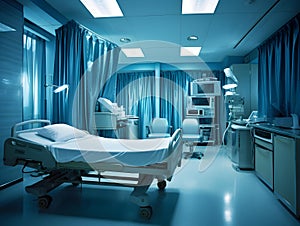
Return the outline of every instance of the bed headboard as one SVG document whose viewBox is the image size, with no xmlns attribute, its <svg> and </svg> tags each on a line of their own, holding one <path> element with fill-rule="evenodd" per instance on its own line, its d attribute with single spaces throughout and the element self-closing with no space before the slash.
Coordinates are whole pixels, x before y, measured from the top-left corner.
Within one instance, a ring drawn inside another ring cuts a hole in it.
<svg viewBox="0 0 300 226">
<path fill-rule="evenodd" d="M 52 123 L 48 120 L 40 119 L 36 119 L 32 120 L 29 120 L 15 124 L 12 128 L 11 131 L 11 136 L 14 137 L 16 136 L 18 131 L 22 131 L 24 126 L 28 126 L 31 125 L 31 126 L 35 124 L 38 128 L 39 127 L 47 125 L 49 125 Z"/>
</svg>

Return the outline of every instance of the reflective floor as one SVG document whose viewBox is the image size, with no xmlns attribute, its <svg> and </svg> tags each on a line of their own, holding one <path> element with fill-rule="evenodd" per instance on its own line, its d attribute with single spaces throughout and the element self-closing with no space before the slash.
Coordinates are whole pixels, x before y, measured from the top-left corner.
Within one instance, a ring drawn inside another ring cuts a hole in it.
<svg viewBox="0 0 300 226">
<path fill-rule="evenodd" d="M 25 192 L 25 185 L 30 184 L 35 180 L 25 174 L 23 182 L 0 191 L 0 225 L 22 225 L 22 224 L 47 226 L 60 225 L 84 226 L 115 225 L 135 225 L 188 226 L 193 225 L 214 226 L 225 225 L 252 226 L 279 225 L 300 226 L 300 221 L 280 203 L 274 195 L 255 175 L 253 171 L 238 171 L 233 168 L 225 150 L 218 147 L 196 147 L 204 153 L 203 160 L 193 159 L 187 159 L 183 161 L 182 167 L 177 170 L 173 178 L 164 191 L 159 191 L 155 182 L 148 191 L 149 198 L 153 208 L 153 214 L 150 220 L 142 219 L 139 215 L 139 207 L 129 201 L 129 195 L 133 189 L 122 187 L 106 187 L 90 185 L 85 185 L 76 187 L 66 184 L 57 188 L 50 193 L 53 199 L 50 208 L 41 211 L 37 206 L 37 198 Z"/>
</svg>

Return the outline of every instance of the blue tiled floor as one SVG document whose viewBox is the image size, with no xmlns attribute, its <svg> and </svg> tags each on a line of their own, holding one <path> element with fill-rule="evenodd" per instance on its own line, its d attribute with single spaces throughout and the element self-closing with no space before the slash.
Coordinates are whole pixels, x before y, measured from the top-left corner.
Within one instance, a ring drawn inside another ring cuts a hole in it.
<svg viewBox="0 0 300 226">
<path fill-rule="evenodd" d="M 252 226 L 279 225 L 300 226 L 300 221 L 280 203 L 274 195 L 255 175 L 253 171 L 235 171 L 230 160 L 226 154 L 226 150 L 216 147 L 196 147 L 205 153 L 203 160 L 192 159 L 184 160 L 181 168 L 177 170 L 171 182 L 168 183 L 164 192 L 159 191 L 154 183 L 147 192 L 153 208 L 153 214 L 150 220 L 142 219 L 138 213 L 139 208 L 128 200 L 132 189 L 121 187 L 107 187 L 87 185 L 76 187 L 66 184 L 56 189 L 50 193 L 53 198 L 51 206 L 46 210 L 38 210 L 37 201 L 35 197 L 25 192 L 25 185 L 32 183 L 32 179 L 26 175 L 23 182 L 0 191 L 0 225 L 22 225 L 22 224 L 47 226 L 60 225 L 84 226 L 101 225 L 133 225 L 189 226 L 194 225 L 215 226 L 224 225 Z"/>
</svg>

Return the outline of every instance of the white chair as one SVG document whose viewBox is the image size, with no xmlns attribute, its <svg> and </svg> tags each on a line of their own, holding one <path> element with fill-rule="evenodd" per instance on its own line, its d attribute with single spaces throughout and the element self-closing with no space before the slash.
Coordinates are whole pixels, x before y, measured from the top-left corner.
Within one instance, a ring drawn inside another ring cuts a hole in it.
<svg viewBox="0 0 300 226">
<path fill-rule="evenodd" d="M 196 158 L 200 159 L 203 155 L 204 154 L 200 152 L 198 153 L 194 153 L 194 151 L 193 151 L 195 143 L 200 142 L 202 141 L 203 137 L 203 132 L 200 128 L 200 127 L 199 123 L 197 119 L 189 118 L 188 119 L 184 119 L 182 125 L 182 140 L 185 144 L 185 145 L 189 146 L 189 153 L 187 154 L 191 155 L 192 158 Z"/>
<path fill-rule="evenodd" d="M 150 127 L 148 127 L 149 131 L 148 138 L 155 138 L 170 137 L 171 133 L 171 126 L 169 126 L 167 119 L 163 118 L 154 118 L 152 122 Z"/>
</svg>

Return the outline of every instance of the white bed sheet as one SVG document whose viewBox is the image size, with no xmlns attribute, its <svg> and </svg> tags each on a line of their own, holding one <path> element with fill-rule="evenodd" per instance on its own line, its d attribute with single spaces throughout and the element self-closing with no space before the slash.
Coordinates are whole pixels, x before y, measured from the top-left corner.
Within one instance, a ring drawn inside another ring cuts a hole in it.
<svg viewBox="0 0 300 226">
<path fill-rule="evenodd" d="M 170 155 L 169 144 L 171 138 L 141 139 L 136 140 L 122 139 L 105 138 L 88 134 L 88 135 L 82 138 L 74 139 L 64 142 L 54 142 L 38 135 L 37 132 L 27 132 L 18 134 L 20 138 L 47 146 L 48 150 L 52 153 L 57 162 L 63 163 L 72 161 L 75 162 L 81 162 L 83 161 L 88 163 L 103 162 L 111 162 L 134 166 L 144 166 L 157 163 L 162 162 Z"/>
<path fill-rule="evenodd" d="M 41 136 L 39 136 L 37 131 L 32 131 L 34 132 L 22 132 L 17 134 L 17 137 L 22 139 L 36 143 L 41 145 L 48 146 L 49 146 L 56 142 L 54 142 L 48 139 Z"/>
</svg>

